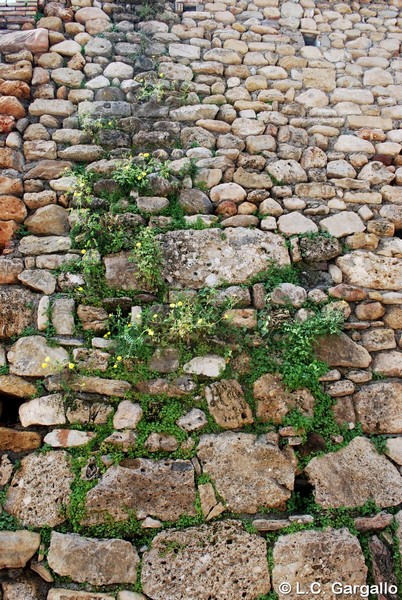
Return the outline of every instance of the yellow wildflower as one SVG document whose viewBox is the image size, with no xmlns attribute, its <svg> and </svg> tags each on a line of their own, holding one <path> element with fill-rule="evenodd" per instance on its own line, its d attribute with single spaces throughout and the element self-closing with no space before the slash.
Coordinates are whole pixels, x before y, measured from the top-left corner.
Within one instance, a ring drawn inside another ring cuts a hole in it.
<svg viewBox="0 0 402 600">
<path fill-rule="evenodd" d="M 131 328 L 132 324 L 130 323 L 128 323 L 127 326 L 127 328 Z"/>
<path fill-rule="evenodd" d="M 115 367 L 115 370 L 118 366 L 116 362 L 113 366 L 114 369 Z"/>
<path fill-rule="evenodd" d="M 148 174 L 144 171 L 141 173 L 143 177 L 144 177 Z"/>
<path fill-rule="evenodd" d="M 203 323 L 203 319 L 201 317 L 199 320 L 198 318 L 197 324 L 199 325 Z"/>
<path fill-rule="evenodd" d="M 224 317 L 224 319 L 227 319 L 225 320 L 229 319 L 229 315 L 227 314 L 225 314 Z"/>
<path fill-rule="evenodd" d="M 74 363 L 70 363 L 72 362 L 68 363 L 68 368 L 71 370 L 73 370 L 75 367 Z"/>
<path fill-rule="evenodd" d="M 47 363 L 42 363 L 41 367 L 43 368 L 41 369 L 46 369 L 48 367 Z"/>
<path fill-rule="evenodd" d="M 152 329 L 148 329 L 147 331 L 148 335 L 152 336 L 150 337 L 154 336 L 154 331 Z"/>
<path fill-rule="evenodd" d="M 117 356 L 117 361 L 122 361 L 122 356 Z"/>
<path fill-rule="evenodd" d="M 144 153 L 143 156 L 145 158 L 147 158 L 151 155 L 148 153 Z"/>
<path fill-rule="evenodd" d="M 84 254 L 82 255 L 86 254 L 87 250 L 83 249 L 81 250 L 81 254 Z"/>
<path fill-rule="evenodd" d="M 46 364 L 48 362 L 50 362 L 50 358 L 48 355 L 45 359 Z"/>
<path fill-rule="evenodd" d="M 178 308 L 179 307 L 183 306 L 183 302 L 181 301 L 180 300 L 177 304 Z"/>
<path fill-rule="evenodd" d="M 170 303 L 169 307 L 170 305 L 170 308 L 175 308 L 176 306 L 176 304 L 174 303 Z"/>
<path fill-rule="evenodd" d="M 162 78 L 164 77 L 164 74 L 163 73 L 159 73 L 159 77 Z"/>
<path fill-rule="evenodd" d="M 83 287 L 78 287 L 78 289 L 77 287 L 78 291 L 81 291 L 79 292 L 83 291 Z"/>
<path fill-rule="evenodd" d="M 137 242 L 136 245 L 137 248 L 140 248 L 142 246 L 141 242 Z"/>
</svg>

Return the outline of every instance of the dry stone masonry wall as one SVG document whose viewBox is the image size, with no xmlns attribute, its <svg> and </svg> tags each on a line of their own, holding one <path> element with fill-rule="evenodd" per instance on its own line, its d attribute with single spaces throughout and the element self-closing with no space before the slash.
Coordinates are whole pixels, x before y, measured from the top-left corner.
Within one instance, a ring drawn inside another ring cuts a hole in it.
<svg viewBox="0 0 402 600">
<path fill-rule="evenodd" d="M 398 0 L 253 0 L 194 3 L 145 2 L 113 3 L 96 0 L 58 0 L 41 4 L 34 20 L 14 20 L 0 35 L 0 600 L 280 600 L 298 598 L 297 590 L 308 591 L 306 597 L 360 599 L 368 586 L 388 585 L 388 591 L 372 588 L 371 598 L 396 600 L 402 592 L 402 103 L 402 3 Z M 340 592 L 331 582 L 358 587 Z"/>
</svg>

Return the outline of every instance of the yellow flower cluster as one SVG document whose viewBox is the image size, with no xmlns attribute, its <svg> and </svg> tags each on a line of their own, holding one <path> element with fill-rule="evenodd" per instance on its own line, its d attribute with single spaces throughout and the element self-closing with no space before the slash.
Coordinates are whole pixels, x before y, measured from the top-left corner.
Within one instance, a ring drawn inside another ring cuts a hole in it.
<svg viewBox="0 0 402 600">
<path fill-rule="evenodd" d="M 41 369 L 45 369 L 48 368 L 50 360 L 50 357 L 47 356 L 44 360 L 44 364 L 43 362 L 41 366 L 43 368 Z"/>
</svg>

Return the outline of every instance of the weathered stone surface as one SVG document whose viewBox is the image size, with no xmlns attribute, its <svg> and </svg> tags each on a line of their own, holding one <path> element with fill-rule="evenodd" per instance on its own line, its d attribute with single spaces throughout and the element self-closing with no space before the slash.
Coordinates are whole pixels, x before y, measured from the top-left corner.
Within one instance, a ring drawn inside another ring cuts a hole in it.
<svg viewBox="0 0 402 600">
<path fill-rule="evenodd" d="M 187 363 L 183 365 L 183 371 L 186 373 L 204 376 L 214 378 L 219 377 L 224 371 L 226 367 L 226 363 L 224 358 L 218 355 L 213 355 L 211 354 L 200 357 L 196 357 L 192 359 Z"/>
<path fill-rule="evenodd" d="M 129 512 L 134 511 L 137 517 L 142 519 L 148 516 L 162 519 L 176 521 L 181 515 L 195 515 L 194 500 L 195 502 L 194 471 L 190 461 L 155 461 L 142 459 L 127 459 L 118 466 L 114 466 L 108 469 L 98 484 L 87 495 L 86 507 L 87 515 L 83 521 L 85 525 L 105 522 L 111 517 L 117 521 L 126 521 L 129 517 Z"/>
<path fill-rule="evenodd" d="M 68 213 L 65 209 L 58 205 L 48 205 L 40 208 L 32 215 L 27 218 L 24 223 L 30 233 L 34 235 L 58 235 L 62 236 L 68 234 L 69 230 Z"/>
<path fill-rule="evenodd" d="M 298 234 L 311 233 L 315 233 L 318 229 L 316 224 L 310 219 L 306 217 L 298 212 L 294 212 L 284 215 L 280 216 L 278 220 L 278 228 L 280 232 L 288 236 Z"/>
<path fill-rule="evenodd" d="M 74 590 L 65 589 L 57 588 L 52 588 L 47 596 L 47 600 L 115 600 L 115 597 L 109 594 L 90 592 L 85 592 Z"/>
<path fill-rule="evenodd" d="M 307 389 L 303 389 L 291 391 L 284 387 L 281 375 L 267 373 L 263 375 L 254 382 L 253 387 L 253 394 L 256 401 L 257 407 L 256 413 L 258 418 L 265 422 L 271 422 L 280 424 L 287 413 L 295 408 L 307 415 L 312 415 L 314 407 L 314 398 Z"/>
<path fill-rule="evenodd" d="M 5 221 L 9 220 L 13 220 L 19 223 L 24 221 L 27 214 L 26 208 L 23 202 L 18 198 L 11 196 L 0 196 L 0 218 Z M 1 180 L 0 183 L 1 186 Z"/>
<path fill-rule="evenodd" d="M 34 291 L 41 292 L 44 294 L 49 295 L 53 294 L 55 290 L 57 282 L 56 278 L 47 270 L 35 269 L 25 269 L 22 273 L 18 275 L 18 280 L 26 286 Z"/>
<path fill-rule="evenodd" d="M 149 284 L 143 281 L 142 280 L 135 263 L 130 258 L 130 253 L 123 253 L 107 255 L 104 259 L 106 281 L 110 287 L 125 290 L 136 290 L 149 291 Z"/>
<path fill-rule="evenodd" d="M 0 38 L 0 53 L 15 53 L 24 50 L 28 50 L 34 53 L 42 52 L 46 52 L 49 45 L 47 29 L 41 28 L 23 31 L 11 31 L 3 33 Z"/>
<path fill-rule="evenodd" d="M 342 367 L 367 368 L 370 364 L 372 359 L 370 355 L 364 347 L 353 341 L 350 337 L 343 333 L 340 334 L 323 336 L 318 339 L 315 345 L 315 352 L 318 359 L 326 363 L 331 367 L 341 366 Z"/>
<path fill-rule="evenodd" d="M 130 542 L 118 539 L 101 540 L 84 537 L 74 534 L 64 534 L 53 531 L 51 537 L 49 550 L 47 558 L 50 567 L 59 575 L 69 577 L 74 581 L 82 583 L 86 582 L 96 586 L 120 583 L 136 583 L 137 567 L 139 563 L 138 554 Z"/>
<path fill-rule="evenodd" d="M 67 352 L 64 348 L 60 347 L 49 346 L 45 338 L 41 336 L 27 336 L 19 339 L 11 348 L 7 357 L 11 364 L 10 368 L 10 372 L 16 375 L 35 377 L 52 374 L 58 371 L 69 362 L 69 357 Z M 46 361 L 46 358 L 51 359 Z"/>
<path fill-rule="evenodd" d="M 113 427 L 116 429 L 135 429 L 137 425 L 140 421 L 143 415 L 143 410 L 139 404 L 135 404 L 128 400 L 125 400 L 119 403 L 118 407 L 113 419 Z"/>
<path fill-rule="evenodd" d="M 363 437 L 356 437 L 345 447 L 338 451 L 314 458 L 307 464 L 305 471 L 310 481 L 315 487 L 315 499 L 316 503 L 326 508 L 353 507 L 361 506 L 369 500 L 374 500 L 379 507 L 397 506 L 402 500 L 402 478 L 396 468 L 382 455 L 378 454 L 373 444 L 367 439 Z"/>
<path fill-rule="evenodd" d="M 32 325 L 34 318 L 34 310 L 36 295 L 29 291 L 16 286 L 0 286 L 0 339 L 6 339 L 15 335 L 19 335 L 26 327 Z"/>
<path fill-rule="evenodd" d="M 339 213 L 321 220 L 320 223 L 320 228 L 324 231 L 337 238 L 343 237 L 347 235 L 364 231 L 365 227 L 364 223 L 356 213 L 344 211 L 344 212 Z"/>
<path fill-rule="evenodd" d="M 99 377 L 85 376 L 80 376 L 70 383 L 73 390 L 89 393 L 95 393 L 103 395 L 111 396 L 124 397 L 131 388 L 131 384 L 126 381 L 122 380 L 104 379 Z"/>
<path fill-rule="evenodd" d="M 41 438 L 40 434 L 33 432 L 25 432 L 17 431 L 13 429 L 4 427 L 0 427 L 0 451 L 24 452 L 35 449 L 41 446 Z"/>
<path fill-rule="evenodd" d="M 160 533 L 154 538 L 151 549 L 144 554 L 142 573 L 142 584 L 144 592 L 154 600 L 178 600 L 184 598 L 188 600 L 207 600 L 212 597 L 218 600 L 237 600 L 241 597 L 247 600 L 252 600 L 270 590 L 270 583 L 266 555 L 266 542 L 260 537 L 246 532 L 237 521 L 223 521 L 212 525 L 203 525 L 180 531 L 169 531 Z"/>
<path fill-rule="evenodd" d="M 280 236 L 272 233 L 238 227 L 226 229 L 224 234 L 219 229 L 168 232 L 159 238 L 161 244 L 165 263 L 164 274 L 168 282 L 177 287 L 193 288 L 197 289 L 206 286 L 214 286 L 220 283 L 243 283 L 249 278 L 267 267 L 270 260 L 282 265 L 289 264 L 289 256 L 283 240 Z"/>
<path fill-rule="evenodd" d="M 268 165 L 266 169 L 271 176 L 281 184 L 294 184 L 303 182 L 307 182 L 307 174 L 297 161 L 293 160 L 279 160 Z"/>
<path fill-rule="evenodd" d="M 392 382 L 375 382 L 362 386 L 360 390 L 354 395 L 353 400 L 357 418 L 365 433 L 376 434 L 385 434 L 402 433 L 402 384 L 393 380 Z"/>
<path fill-rule="evenodd" d="M 41 237 L 31 236 L 25 236 L 20 242 L 19 249 L 22 254 L 29 255 L 51 254 L 70 250 L 72 243 L 70 237 L 54 236 Z"/>
<path fill-rule="evenodd" d="M 32 103 L 30 104 L 29 111 L 32 116 L 36 116 L 49 115 L 57 117 L 67 117 L 71 115 L 75 110 L 74 106 L 71 101 L 56 99 L 57 100 L 41 99 L 37 99 Z"/>
<path fill-rule="evenodd" d="M 272 584 L 274 589 L 278 594 L 280 600 L 296 600 L 299 594 L 297 590 L 302 591 L 306 594 L 306 598 L 314 598 L 310 590 L 316 594 L 314 583 L 320 590 L 318 595 L 330 600 L 335 600 L 341 596 L 334 593 L 332 586 L 334 582 L 342 582 L 342 585 L 361 586 L 366 583 L 367 570 L 363 553 L 357 538 L 346 529 L 335 529 L 329 528 L 323 531 L 302 531 L 288 535 L 280 536 L 274 547 L 273 556 L 274 566 L 272 576 Z M 291 593 L 283 593 L 280 585 L 283 581 L 289 583 Z M 359 600 L 361 594 L 358 592 L 347 595 L 350 600 Z"/>
<path fill-rule="evenodd" d="M 337 258 L 337 264 L 343 273 L 347 283 L 367 288 L 387 290 L 398 290 L 402 288 L 402 261 L 397 258 L 376 255 L 376 254 L 359 250 L 347 255 Z"/>
<path fill-rule="evenodd" d="M 22 378 L 14 375 L 4 375 L 0 377 L 0 394 L 20 398 L 28 398 L 36 393 L 36 386 Z"/>
<path fill-rule="evenodd" d="M 0 569 L 11 568 L 20 568 L 25 566 L 27 562 L 35 553 L 38 549 L 40 544 L 40 535 L 41 534 L 23 530 L 19 530 L 15 531 L 0 531 Z"/>
<path fill-rule="evenodd" d="M 234 429 L 253 423 L 252 411 L 245 399 L 244 393 L 239 383 L 235 380 L 226 380 L 224 379 L 205 387 L 205 394 L 210 412 L 219 426 L 225 429 Z"/>
<path fill-rule="evenodd" d="M 67 429 L 55 429 L 47 434 L 44 438 L 44 443 L 56 448 L 64 448 L 84 446 L 95 436 L 94 432 L 83 431 Z"/>
<path fill-rule="evenodd" d="M 294 466 L 291 455 L 285 451 L 283 452 L 274 444 L 269 442 L 265 436 L 257 437 L 251 434 L 229 432 L 219 435 L 203 435 L 198 446 L 197 454 L 202 463 L 203 471 L 212 477 L 218 492 L 225 501 L 228 509 L 235 512 L 256 513 L 261 506 L 270 507 L 280 507 L 290 497 L 294 482 Z"/>
<path fill-rule="evenodd" d="M 19 409 L 19 415 L 22 426 L 27 427 L 31 425 L 61 425 L 66 423 L 65 412 L 63 398 L 62 394 L 53 394 L 51 395 L 39 397 L 22 404 Z"/>
<path fill-rule="evenodd" d="M 21 521 L 25 526 L 42 527 L 46 526 L 53 527 L 64 522 L 66 517 L 63 511 L 69 503 L 70 487 L 73 477 L 70 467 L 68 455 L 62 451 L 52 451 L 45 454 L 31 454 L 21 460 L 21 469 L 14 475 L 6 496 L 5 510 Z"/>
<path fill-rule="evenodd" d="M 190 432 L 195 431 L 204 427 L 208 422 L 205 414 L 202 410 L 194 408 L 186 414 L 181 417 L 176 421 L 177 425 L 186 431 Z"/>
<path fill-rule="evenodd" d="M 373 371 L 377 372 L 386 377 L 402 377 L 402 353 L 395 350 L 385 352 L 377 352 L 373 361 L 373 366 L 372 364 Z"/>
</svg>

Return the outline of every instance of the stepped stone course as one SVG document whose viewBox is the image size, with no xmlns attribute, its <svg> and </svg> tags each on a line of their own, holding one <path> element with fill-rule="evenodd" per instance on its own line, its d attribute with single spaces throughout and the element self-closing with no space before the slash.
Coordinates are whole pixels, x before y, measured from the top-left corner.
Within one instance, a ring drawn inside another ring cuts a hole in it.
<svg viewBox="0 0 402 600">
<path fill-rule="evenodd" d="M 323 586 L 318 598 L 336 598 L 328 583 L 337 579 L 352 584 L 388 582 L 398 584 L 401 513 L 393 514 L 402 502 L 402 435 L 400 409 L 402 367 L 402 106 L 402 0 L 232 0 L 192 3 L 171 1 L 40 0 L 35 18 L 31 1 L 0 7 L 0 499 L 0 597 L 6 600 L 166 600 L 257 599 L 270 593 L 270 583 L 280 599 L 296 597 L 296 588 L 317 581 Z M 294 587 L 288 596 L 278 586 L 285 579 Z M 315 510 L 299 514 L 301 501 Z M 266 535 L 275 558 L 268 562 Z M 373 594 L 395 599 L 398 592 Z M 296 523 L 297 534 L 285 530 Z"/>
</svg>

